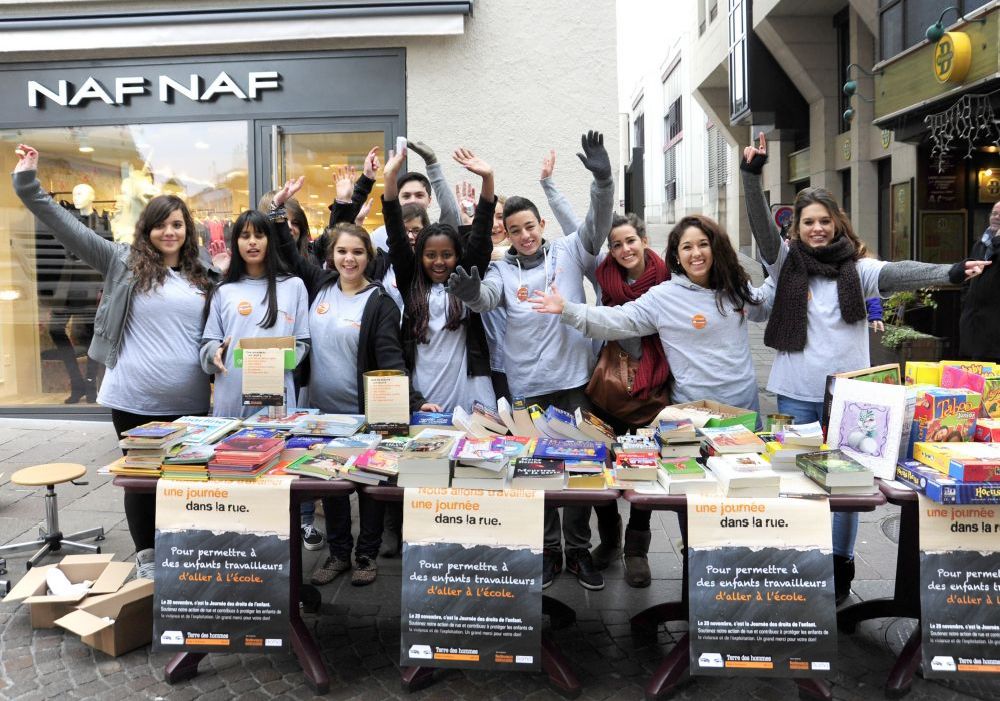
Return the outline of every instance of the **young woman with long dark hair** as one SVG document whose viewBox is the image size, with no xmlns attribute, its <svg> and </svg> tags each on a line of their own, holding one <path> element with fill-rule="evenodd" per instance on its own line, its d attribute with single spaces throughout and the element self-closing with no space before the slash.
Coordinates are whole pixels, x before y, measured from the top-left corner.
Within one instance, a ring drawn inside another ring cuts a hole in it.
<svg viewBox="0 0 1000 701">
<path fill-rule="evenodd" d="M 202 370 L 198 357 L 206 291 L 212 286 L 208 273 L 198 260 L 198 244 L 194 223 L 185 202 L 173 195 L 154 196 L 139 216 L 132 244 L 112 243 L 90 229 L 51 199 L 37 178 L 39 151 L 22 143 L 17 149 L 19 160 L 13 172 L 14 189 L 29 210 L 52 231 L 53 235 L 71 252 L 104 276 L 103 294 L 97 310 L 89 356 L 107 367 L 96 401 L 110 409 L 117 434 L 153 420 L 169 421 L 184 415 L 205 414 L 209 407 L 209 378 Z M 155 495 L 125 493 L 124 500 L 126 517 L 137 554 L 138 577 L 152 577 L 155 566 L 153 553 L 155 509 Z"/>
</svg>

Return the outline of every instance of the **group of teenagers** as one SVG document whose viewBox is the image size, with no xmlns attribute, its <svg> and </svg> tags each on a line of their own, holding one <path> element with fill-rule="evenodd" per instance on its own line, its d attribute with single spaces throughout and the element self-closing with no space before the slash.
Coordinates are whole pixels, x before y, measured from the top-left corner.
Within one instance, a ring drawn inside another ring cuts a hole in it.
<svg viewBox="0 0 1000 701">
<path fill-rule="evenodd" d="M 650 247 L 641 218 L 615 214 L 613 170 L 600 133 L 587 132 L 577 155 L 592 177 L 587 214 L 580 220 L 552 180 L 555 152 L 544 158 L 540 182 L 563 236 L 546 235 L 547 223 L 532 200 L 519 196 L 497 197 L 492 166 L 465 148 L 454 152 L 455 161 L 481 179 L 480 197 L 465 210 L 452 196 L 433 151 L 419 142 L 408 145 L 425 160 L 428 175 L 401 171 L 406 154 L 389 151 L 384 166 L 383 227 L 370 233 L 359 224 L 381 165 L 373 148 L 349 196 L 339 188 L 326 232 L 314 241 L 294 198 L 304 179 L 291 180 L 235 219 L 227 251 L 217 251 L 212 268 L 202 264 L 192 216 L 183 200 L 171 194 L 152 198 L 139 218 L 132 244 L 110 243 L 54 202 L 38 182 L 38 151 L 22 143 L 12 180 L 17 195 L 67 249 L 105 276 L 89 356 L 107 367 L 98 397 L 119 433 L 146 422 L 200 414 L 245 417 L 254 409 L 242 406 L 242 372 L 232 363 L 235 340 L 251 337 L 295 337 L 298 368 L 285 374 L 287 403 L 331 413 L 364 413 L 364 372 L 401 369 L 411 377 L 410 410 L 445 411 L 517 396 L 529 404 L 595 411 L 622 433 L 637 427 L 593 404 L 587 391 L 601 342 L 618 341 L 635 366 L 632 394 L 640 400 L 662 395 L 674 403 L 707 399 L 758 411 L 758 390 L 749 346 L 748 321 L 766 322 L 765 342 L 777 351 L 767 387 L 778 397 L 778 410 L 801 423 L 820 420 L 826 375 L 869 366 L 865 299 L 936 284 L 957 283 L 982 273 L 987 261 L 965 260 L 952 266 L 873 259 L 835 199 L 821 187 L 800 191 L 787 232 L 777 230 L 761 186 L 761 171 L 768 153 L 764 136 L 744 150 L 741 167 L 749 220 L 768 278 L 755 288 L 722 227 L 706 215 L 685 216 L 672 228 L 662 257 Z M 591 507 L 545 508 L 542 587 L 547 587 L 564 567 L 587 589 L 604 588 L 603 569 L 622 556 L 628 585 L 649 586 L 650 511 L 631 509 L 625 529 L 616 502 L 597 511 L 599 544 L 591 550 Z M 353 540 L 349 498 L 323 499 L 328 555 L 311 575 L 311 582 L 322 585 L 349 570 L 356 586 L 375 581 L 377 555 L 398 555 L 402 514 L 359 492 L 359 536 Z M 155 503 L 152 495 L 125 493 L 125 511 L 141 575 L 153 574 Z M 835 513 L 833 552 L 838 601 L 847 597 L 853 577 L 857 515 Z M 304 542 L 323 547 L 313 525 L 313 504 L 302 511 Z M 432 224 L 426 210 L 436 195 L 442 219 Z M 596 289 L 600 305 L 587 304 L 585 279 Z"/>
</svg>

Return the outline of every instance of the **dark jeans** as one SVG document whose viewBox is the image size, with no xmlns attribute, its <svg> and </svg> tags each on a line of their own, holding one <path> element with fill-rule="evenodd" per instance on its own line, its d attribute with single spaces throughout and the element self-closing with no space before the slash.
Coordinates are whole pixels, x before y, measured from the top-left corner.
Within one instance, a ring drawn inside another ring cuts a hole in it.
<svg viewBox="0 0 1000 701">
<path fill-rule="evenodd" d="M 88 308 L 77 310 L 70 308 L 52 309 L 48 327 L 48 331 L 55 347 L 57 356 L 64 364 L 73 393 L 83 393 L 87 388 L 86 381 L 95 382 L 99 369 L 99 364 L 91 358 L 86 358 L 86 379 L 81 375 L 77 361 L 76 349 L 66 330 L 72 321 L 73 333 L 77 336 L 75 343 L 84 349 L 88 348 L 93 336 L 93 310 Z"/>
<path fill-rule="evenodd" d="M 326 524 L 326 535 L 331 556 L 349 561 L 354 543 L 351 526 L 351 508 L 349 496 L 327 497 L 322 499 Z M 385 512 L 385 503 L 371 498 L 362 491 L 357 492 L 359 512 L 359 533 L 355 550 L 356 556 L 364 556 L 374 560 L 377 556 L 382 540 L 383 521 Z"/>
<path fill-rule="evenodd" d="M 589 523 L 591 507 L 587 506 L 564 507 L 561 520 L 558 507 L 546 507 L 544 511 L 544 538 L 543 547 L 547 550 L 561 552 L 563 539 L 567 550 L 590 548 L 591 529 Z M 586 385 L 578 387 L 525 398 L 526 405 L 538 404 L 544 410 L 550 405 L 572 412 L 578 407 L 592 411 L 592 405 L 585 392 Z"/>
<path fill-rule="evenodd" d="M 143 494 L 127 492 L 124 495 L 124 505 L 127 522 L 136 552 L 154 547 L 155 539 L 155 494 Z M 112 408 L 111 413 L 113 426 L 119 437 L 126 431 L 152 421 L 174 421 L 181 415 L 163 416 L 153 416 L 136 414 Z M 128 452 L 123 449 L 123 454 Z"/>
</svg>

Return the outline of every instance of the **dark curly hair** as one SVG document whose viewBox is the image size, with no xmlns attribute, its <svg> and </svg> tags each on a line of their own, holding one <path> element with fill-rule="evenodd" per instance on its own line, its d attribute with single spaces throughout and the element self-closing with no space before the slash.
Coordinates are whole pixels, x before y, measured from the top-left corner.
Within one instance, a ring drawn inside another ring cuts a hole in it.
<svg viewBox="0 0 1000 701">
<path fill-rule="evenodd" d="M 163 223 L 173 212 L 180 211 L 184 221 L 185 231 L 185 238 L 179 254 L 179 270 L 190 282 L 203 291 L 209 290 L 212 284 L 205 269 L 199 260 L 199 243 L 194 221 L 185 202 L 175 195 L 161 195 L 152 199 L 141 212 L 136 226 L 128 262 L 136 281 L 136 292 L 147 292 L 165 281 L 167 273 L 162 254 L 152 243 L 150 236 L 152 230 Z"/>
<path fill-rule="evenodd" d="M 681 240 L 687 229 L 693 227 L 704 233 L 709 241 L 712 254 L 712 263 L 709 273 L 709 287 L 715 291 L 717 307 L 722 315 L 726 314 L 722 301 L 727 300 L 734 309 L 740 312 L 749 304 L 754 305 L 759 304 L 750 291 L 750 279 L 748 274 L 742 267 L 728 237 L 719 224 L 710 218 L 702 215 L 691 215 L 683 218 L 674 226 L 669 235 L 665 256 L 672 272 L 676 274 L 687 275 L 680 263 L 678 253 Z"/>
</svg>

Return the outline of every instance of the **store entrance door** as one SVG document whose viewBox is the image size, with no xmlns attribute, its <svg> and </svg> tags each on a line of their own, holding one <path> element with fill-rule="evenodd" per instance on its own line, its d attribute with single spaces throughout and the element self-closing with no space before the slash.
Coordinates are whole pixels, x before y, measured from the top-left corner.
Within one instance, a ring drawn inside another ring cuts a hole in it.
<svg viewBox="0 0 1000 701">
<path fill-rule="evenodd" d="M 255 191 L 251 193 L 251 205 L 256 205 L 262 195 L 281 186 L 288 179 L 306 175 L 305 185 L 296 197 L 307 216 L 311 238 L 317 238 L 328 224 L 329 206 L 335 199 L 335 181 L 339 168 L 354 167 L 361 174 L 365 157 L 372 147 L 380 146 L 379 157 L 384 164 L 386 152 L 400 131 L 398 117 L 387 117 L 379 119 L 351 120 L 346 119 L 259 121 L 255 123 L 256 135 Z M 363 225 L 370 231 L 382 225 L 381 198 L 381 168 L 372 195 L 372 206 Z"/>
</svg>

